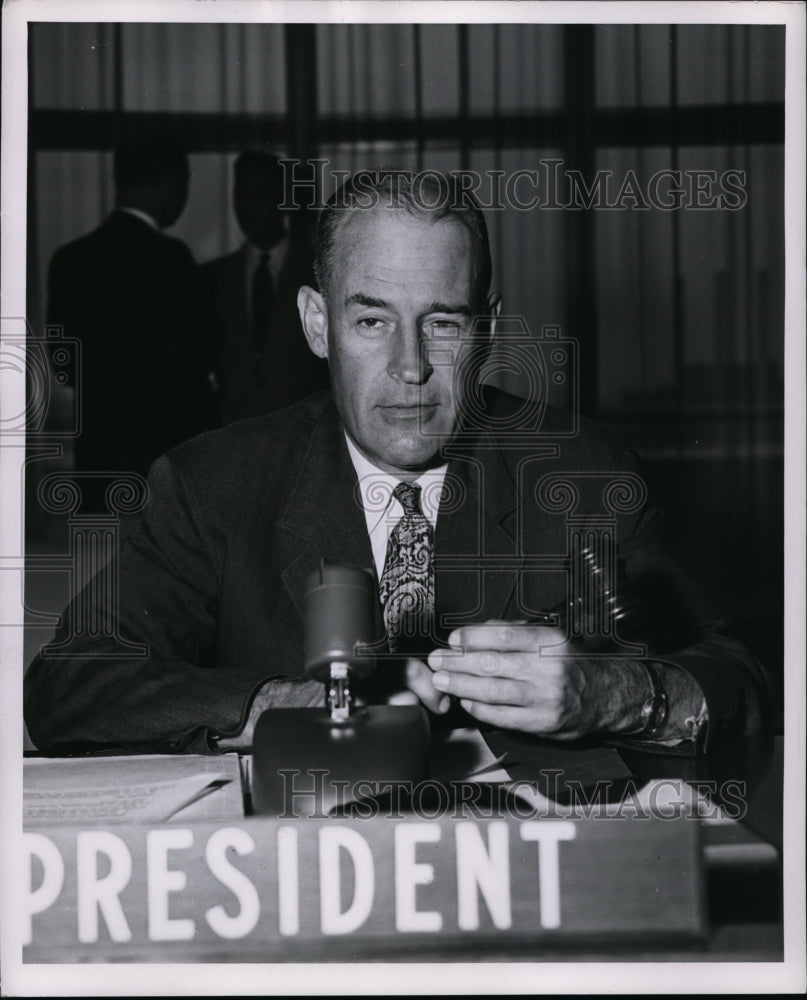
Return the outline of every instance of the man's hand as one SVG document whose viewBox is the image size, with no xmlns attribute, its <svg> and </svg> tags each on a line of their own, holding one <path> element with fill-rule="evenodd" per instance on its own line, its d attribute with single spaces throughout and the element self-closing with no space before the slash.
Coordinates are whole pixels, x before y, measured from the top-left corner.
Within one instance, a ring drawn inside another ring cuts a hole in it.
<svg viewBox="0 0 807 1000">
<path fill-rule="evenodd" d="M 421 703 L 430 711 L 436 714 L 443 714 L 450 709 L 450 698 L 445 694 L 434 687 L 432 671 L 420 660 L 411 657 L 407 659 L 405 672 L 407 689 L 392 694 L 387 697 L 387 703 L 400 705 Z"/>
<path fill-rule="evenodd" d="M 641 665 L 628 659 L 600 658 L 580 658 L 564 640 L 563 632 L 555 628 L 493 621 L 457 629 L 449 637 L 450 649 L 432 651 L 427 662 L 433 672 L 433 688 L 459 699 L 463 708 L 477 720 L 498 726 L 568 740 L 596 733 L 630 732 L 639 726 L 643 704 L 647 696 L 647 677 Z"/>
</svg>

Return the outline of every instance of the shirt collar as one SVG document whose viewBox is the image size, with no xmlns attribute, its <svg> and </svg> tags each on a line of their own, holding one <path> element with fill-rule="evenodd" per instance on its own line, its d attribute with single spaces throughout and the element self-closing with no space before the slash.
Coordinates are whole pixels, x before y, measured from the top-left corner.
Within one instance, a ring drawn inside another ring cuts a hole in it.
<svg viewBox="0 0 807 1000">
<path fill-rule="evenodd" d="M 128 206 L 117 206 L 116 211 L 125 213 L 133 216 L 139 219 L 158 232 L 160 228 L 156 220 L 148 213 L 140 209 Z"/>
<path fill-rule="evenodd" d="M 392 492 L 401 479 L 380 469 L 368 460 L 355 445 L 346 431 L 345 436 L 349 453 L 357 475 L 362 503 L 366 514 L 369 528 L 371 521 L 376 525 L 388 511 L 391 505 L 395 508 L 401 507 Z M 448 465 L 446 463 L 438 467 L 427 470 L 418 477 L 413 482 L 421 487 L 421 510 L 434 526 L 436 524 L 441 492 Z"/>
<path fill-rule="evenodd" d="M 289 242 L 289 236 L 287 231 L 282 238 L 271 247 L 267 249 L 261 249 L 248 242 L 245 243 L 245 250 L 247 258 L 248 271 L 251 272 L 257 265 L 262 254 L 266 253 L 271 273 L 276 277 L 282 267 L 287 253 Z"/>
</svg>

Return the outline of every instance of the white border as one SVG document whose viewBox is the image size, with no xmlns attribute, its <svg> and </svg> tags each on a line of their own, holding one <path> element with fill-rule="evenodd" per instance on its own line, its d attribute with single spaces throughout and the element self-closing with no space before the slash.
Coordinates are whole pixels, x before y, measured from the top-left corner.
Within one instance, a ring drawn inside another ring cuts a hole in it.
<svg viewBox="0 0 807 1000">
<path fill-rule="evenodd" d="M 736 24 L 792 24 L 797 28 L 801 4 L 788 0 L 771 0 L 765 3 L 728 0 L 677 0 L 673 3 L 644 0 L 443 0 L 439 3 L 432 0 L 10 0 L 11 16 L 29 21 L 99 21 L 195 23 L 224 21 L 266 23 L 292 22 L 311 23 L 463 23 L 524 22 L 547 23 Z"/>
<path fill-rule="evenodd" d="M 4 995 L 188 995 L 192 986 L 197 995 L 309 993 L 555 993 L 590 992 L 671 993 L 802 992 L 805 988 L 805 702 L 804 698 L 805 518 L 805 238 L 805 7 L 799 3 L 690 2 L 554 3 L 510 2 L 356 2 L 349 0 L 22 0 L 8 0 L 3 9 L 2 176 L 2 242 L 0 249 L 3 316 L 25 316 L 27 93 L 27 21 L 280 22 L 458 22 L 534 21 L 548 23 L 746 23 L 787 25 L 786 59 L 785 224 L 786 274 L 786 606 L 785 789 L 785 882 L 785 963 L 584 963 L 538 963 L 315 965 L 107 965 L 24 966 L 20 963 L 14 903 L 21 891 L 21 866 L 14 863 L 21 830 L 21 767 L 22 725 L 19 665 L 22 661 L 22 629 L 0 628 L 0 657 L 6 666 L 0 675 L 0 723 L 3 735 L 1 854 L 3 869 L 0 956 Z M 0 447 L 0 557 L 14 550 L 22 518 L 20 480 L 22 451 Z M 22 575 L 5 573 L 0 590 L 0 621 L 10 621 L 21 614 Z M 0 401 L 4 413 L 19 413 L 24 405 L 24 379 Z"/>
<path fill-rule="evenodd" d="M 785 128 L 785 538 L 785 706 L 784 719 L 785 753 L 783 820 L 783 863 L 785 875 L 784 915 L 786 964 L 796 957 L 801 963 L 801 992 L 807 989 L 804 979 L 805 945 L 805 741 L 807 737 L 807 705 L 805 701 L 805 666 L 807 659 L 805 640 L 805 564 L 805 418 L 807 397 L 805 379 L 805 333 L 807 329 L 807 295 L 805 241 L 807 155 L 805 151 L 805 80 L 807 76 L 805 25 L 805 6 L 794 9 L 801 19 L 789 22 L 786 33 Z"/>
</svg>

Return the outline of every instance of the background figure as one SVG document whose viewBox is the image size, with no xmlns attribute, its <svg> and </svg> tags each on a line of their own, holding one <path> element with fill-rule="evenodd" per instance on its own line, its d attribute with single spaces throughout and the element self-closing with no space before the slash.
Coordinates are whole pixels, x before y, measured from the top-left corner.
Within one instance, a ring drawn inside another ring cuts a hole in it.
<svg viewBox="0 0 807 1000">
<path fill-rule="evenodd" d="M 152 136 L 123 141 L 114 156 L 115 209 L 97 229 L 55 252 L 49 268 L 48 323 L 62 325 L 67 336 L 79 338 L 82 353 L 81 406 L 82 430 L 76 442 L 75 467 L 81 471 L 134 471 L 145 475 L 152 461 L 167 449 L 219 423 L 214 370 L 214 331 L 199 268 L 185 244 L 160 232 L 178 220 L 187 200 L 189 173 L 186 153 L 171 141 Z M 84 495 L 89 505 L 98 506 L 102 494 L 85 484 Z"/>
<path fill-rule="evenodd" d="M 237 158 L 234 170 L 234 211 L 247 241 L 239 250 L 202 265 L 214 293 L 221 334 L 222 414 L 225 423 L 281 408 L 328 384 L 327 365 L 308 350 L 296 307 L 299 286 L 313 282 L 313 250 L 309 243 L 288 225 L 288 217 L 278 209 L 284 194 L 284 173 L 276 155 L 262 151 L 246 151 Z"/>
</svg>

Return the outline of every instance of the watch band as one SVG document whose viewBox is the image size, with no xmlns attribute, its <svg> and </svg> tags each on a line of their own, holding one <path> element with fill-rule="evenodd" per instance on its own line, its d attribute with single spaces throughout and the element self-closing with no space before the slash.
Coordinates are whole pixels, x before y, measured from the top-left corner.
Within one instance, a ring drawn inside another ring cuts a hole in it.
<svg viewBox="0 0 807 1000">
<path fill-rule="evenodd" d="M 654 735 L 666 724 L 668 713 L 668 699 L 666 693 L 653 663 L 646 661 L 641 661 L 647 675 L 651 690 L 650 695 L 642 707 L 641 716 L 642 727 L 639 734 L 649 736 Z"/>
<path fill-rule="evenodd" d="M 648 680 L 649 693 L 642 706 L 640 716 L 640 726 L 636 729 L 623 734 L 625 736 L 632 736 L 653 737 L 662 729 L 667 720 L 669 707 L 668 700 L 666 693 L 653 663 L 645 660 L 637 660 L 644 670 Z"/>
</svg>

